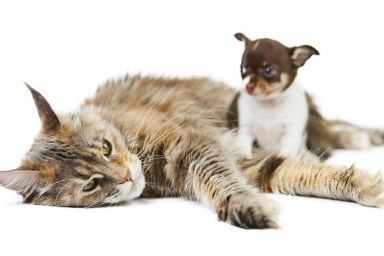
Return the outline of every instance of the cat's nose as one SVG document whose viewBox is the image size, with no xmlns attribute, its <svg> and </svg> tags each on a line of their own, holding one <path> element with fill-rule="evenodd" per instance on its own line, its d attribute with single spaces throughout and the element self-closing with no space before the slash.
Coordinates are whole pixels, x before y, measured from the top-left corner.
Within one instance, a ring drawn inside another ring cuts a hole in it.
<svg viewBox="0 0 384 256">
<path fill-rule="evenodd" d="M 131 174 L 130 170 L 128 168 L 126 175 L 124 177 L 124 182 L 132 181 Z"/>
</svg>

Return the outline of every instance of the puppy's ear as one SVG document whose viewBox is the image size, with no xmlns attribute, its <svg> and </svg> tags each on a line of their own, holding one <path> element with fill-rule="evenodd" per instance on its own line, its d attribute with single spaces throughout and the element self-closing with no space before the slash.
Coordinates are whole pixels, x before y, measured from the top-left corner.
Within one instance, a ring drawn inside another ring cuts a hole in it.
<svg viewBox="0 0 384 256">
<path fill-rule="evenodd" d="M 299 67 L 303 66 L 308 59 L 313 55 L 319 55 L 319 53 L 314 47 L 307 45 L 302 45 L 304 46 L 293 47 L 289 50 L 291 50 L 291 58 L 293 66 L 298 67 Z"/>
<path fill-rule="evenodd" d="M 237 33 L 233 36 L 236 36 L 234 37 L 240 41 L 242 41 L 245 43 L 245 47 L 246 46 L 252 41 L 243 34 L 241 33 Z"/>
</svg>

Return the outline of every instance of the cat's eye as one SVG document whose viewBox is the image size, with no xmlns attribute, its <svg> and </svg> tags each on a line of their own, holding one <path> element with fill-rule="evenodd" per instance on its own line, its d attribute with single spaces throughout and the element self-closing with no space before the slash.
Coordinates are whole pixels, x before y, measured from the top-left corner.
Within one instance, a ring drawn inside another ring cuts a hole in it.
<svg viewBox="0 0 384 256">
<path fill-rule="evenodd" d="M 112 148 L 111 143 L 106 140 L 103 140 L 101 147 L 101 151 L 104 156 L 106 157 L 110 156 L 111 152 L 112 152 Z"/>
<path fill-rule="evenodd" d="M 83 188 L 84 193 L 85 192 L 89 192 L 94 190 L 95 189 L 96 189 L 100 182 L 100 179 L 98 178 L 94 178 L 88 182 Z"/>
</svg>

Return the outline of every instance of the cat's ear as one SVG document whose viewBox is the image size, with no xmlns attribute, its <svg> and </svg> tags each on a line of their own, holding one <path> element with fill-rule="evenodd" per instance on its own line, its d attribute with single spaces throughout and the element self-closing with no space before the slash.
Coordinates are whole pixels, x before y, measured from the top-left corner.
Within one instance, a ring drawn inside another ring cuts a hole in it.
<svg viewBox="0 0 384 256">
<path fill-rule="evenodd" d="M 42 128 L 44 132 L 54 132 L 58 130 L 61 124 L 57 116 L 52 109 L 50 105 L 44 97 L 37 91 L 25 82 L 26 87 L 27 86 L 31 93 L 35 103 L 40 119 L 42 124 Z"/>
<path fill-rule="evenodd" d="M 242 33 L 237 33 L 233 36 L 236 36 L 234 37 L 240 41 L 244 42 L 245 46 L 246 46 L 252 41 L 249 38 Z"/>
<path fill-rule="evenodd" d="M 38 171 L 34 171 L 24 170 L 14 169 L 16 170 L 2 171 L 0 173 L 0 185 L 8 189 L 9 189 L 13 190 L 22 195 L 26 194 L 37 182 L 39 173 Z"/>
<path fill-rule="evenodd" d="M 291 51 L 291 55 L 292 65 L 296 67 L 300 67 L 304 65 L 307 60 L 313 55 L 319 55 L 319 53 L 314 47 L 307 45 L 302 45 L 304 46 L 293 47 L 289 50 Z"/>
</svg>

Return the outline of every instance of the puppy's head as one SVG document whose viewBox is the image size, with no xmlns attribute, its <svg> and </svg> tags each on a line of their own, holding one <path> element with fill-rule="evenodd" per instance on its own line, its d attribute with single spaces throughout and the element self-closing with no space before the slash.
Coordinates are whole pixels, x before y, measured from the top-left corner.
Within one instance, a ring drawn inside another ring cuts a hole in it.
<svg viewBox="0 0 384 256">
<path fill-rule="evenodd" d="M 261 99 L 267 99 L 272 98 L 286 90 L 292 83 L 296 77 L 298 68 L 304 65 L 307 60 L 314 54 L 318 55 L 319 53 L 316 49 L 311 46 L 307 45 L 289 48 L 274 40 L 270 39 L 260 39 L 253 41 L 249 39 L 241 33 L 234 34 L 239 41 L 243 41 L 245 45 L 245 49 L 243 54 L 241 68 L 241 75 L 243 80 L 243 84 L 246 90 L 249 94 Z"/>
</svg>

